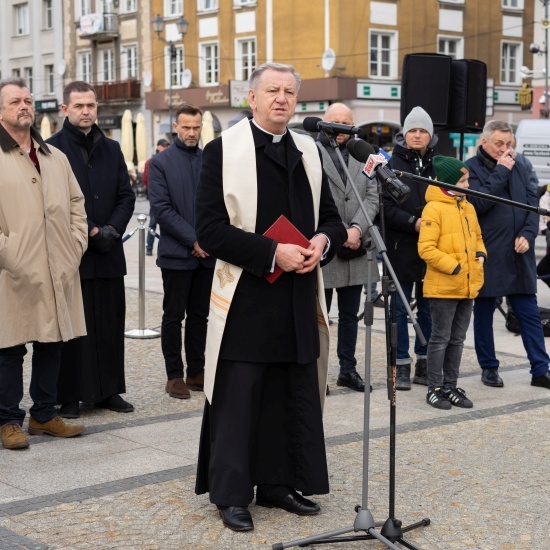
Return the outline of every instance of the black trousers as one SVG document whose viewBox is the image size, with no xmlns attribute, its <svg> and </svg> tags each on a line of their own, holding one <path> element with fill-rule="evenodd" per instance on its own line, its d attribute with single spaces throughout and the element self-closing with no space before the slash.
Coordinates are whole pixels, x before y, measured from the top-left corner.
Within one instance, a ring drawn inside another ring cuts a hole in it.
<svg viewBox="0 0 550 550">
<path fill-rule="evenodd" d="M 161 345 L 165 363 L 168 380 L 184 377 L 184 367 L 182 357 L 182 323 L 185 318 L 185 331 L 184 342 L 187 365 L 187 376 L 193 377 L 199 374 L 204 368 L 205 361 L 204 356 L 206 340 L 207 320 L 209 312 L 210 293 L 214 269 L 201 266 L 192 270 L 180 270 L 162 269 L 162 275 L 164 292 L 163 311 L 161 330 Z"/>
<path fill-rule="evenodd" d="M 212 403 L 206 401 L 200 442 L 196 494 L 210 493 L 210 501 L 221 506 L 247 506 L 254 497 L 254 485 L 287 485 L 306 494 L 326 494 L 329 490 L 328 477 L 316 363 L 303 364 L 289 363 L 253 363 L 219 360 Z"/>
</svg>

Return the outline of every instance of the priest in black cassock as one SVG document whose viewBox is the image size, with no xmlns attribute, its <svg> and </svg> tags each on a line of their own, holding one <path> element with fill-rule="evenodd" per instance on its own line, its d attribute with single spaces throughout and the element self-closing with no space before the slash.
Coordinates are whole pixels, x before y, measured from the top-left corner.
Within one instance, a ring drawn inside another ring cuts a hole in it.
<svg viewBox="0 0 550 550">
<path fill-rule="evenodd" d="M 196 205 L 196 226 L 199 245 L 217 260 L 212 288 L 206 352 L 205 385 L 206 402 L 201 436 L 196 487 L 197 494 L 209 492 L 210 501 L 217 505 L 224 524 L 237 532 L 254 529 L 248 506 L 253 501 L 256 486 L 256 505 L 281 508 L 301 516 L 319 513 L 320 506 L 305 496 L 329 492 L 322 417 L 328 362 L 328 327 L 320 263 L 329 261 L 348 236 L 337 212 L 314 140 L 286 129 L 295 110 L 300 78 L 292 66 L 269 63 L 255 69 L 250 79 L 249 102 L 253 112 L 253 120 L 244 119 L 205 147 Z M 280 242 L 262 235 L 282 214 L 310 241 L 306 247 Z M 272 283 L 265 276 L 282 269 L 282 274 Z"/>
<path fill-rule="evenodd" d="M 87 332 L 87 336 L 69 341 L 62 350 L 57 399 L 61 406 L 59 415 L 66 418 L 77 418 L 80 414 L 79 402 L 83 402 L 118 412 L 132 412 L 135 408 L 119 395 L 126 392 L 124 365 L 125 298 L 124 279 L 126 264 L 121 237 L 124 233 L 133 213 L 135 196 L 129 182 L 128 170 L 118 143 L 106 137 L 96 124 L 98 104 L 95 89 L 86 82 L 74 81 L 64 88 L 62 109 L 66 116 L 62 129 L 47 141 L 65 153 L 84 195 L 88 225 L 89 247 L 82 259 L 80 273 Z"/>
</svg>

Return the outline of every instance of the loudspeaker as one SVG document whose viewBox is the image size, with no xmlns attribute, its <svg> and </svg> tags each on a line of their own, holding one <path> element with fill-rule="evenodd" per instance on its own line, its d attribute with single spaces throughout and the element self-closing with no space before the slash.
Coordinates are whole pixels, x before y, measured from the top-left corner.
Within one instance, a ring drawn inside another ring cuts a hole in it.
<svg viewBox="0 0 550 550">
<path fill-rule="evenodd" d="M 420 106 L 429 114 L 435 127 L 446 128 L 449 122 L 450 110 L 452 58 L 446 55 L 431 53 L 421 53 L 417 54 L 408 54 L 404 56 L 402 72 L 401 93 L 401 107 L 400 114 L 402 125 L 406 117 L 414 107 Z"/>
<path fill-rule="evenodd" d="M 481 133 L 485 123 L 487 94 L 487 65 L 481 61 L 469 59 L 452 60 L 451 99 L 451 109 L 448 126 L 448 130 L 464 133 Z"/>
</svg>

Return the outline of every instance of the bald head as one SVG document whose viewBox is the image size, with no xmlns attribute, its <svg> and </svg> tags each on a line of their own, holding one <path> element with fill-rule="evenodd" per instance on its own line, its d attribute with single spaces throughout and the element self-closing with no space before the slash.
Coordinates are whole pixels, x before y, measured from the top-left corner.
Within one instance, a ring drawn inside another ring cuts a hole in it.
<svg viewBox="0 0 550 550">
<path fill-rule="evenodd" d="M 332 103 L 327 109 L 322 120 L 329 122 L 343 124 L 353 126 L 354 122 L 351 109 L 343 103 Z M 351 135 L 341 134 L 337 134 L 336 140 L 339 145 L 343 145 L 350 139 Z"/>
</svg>

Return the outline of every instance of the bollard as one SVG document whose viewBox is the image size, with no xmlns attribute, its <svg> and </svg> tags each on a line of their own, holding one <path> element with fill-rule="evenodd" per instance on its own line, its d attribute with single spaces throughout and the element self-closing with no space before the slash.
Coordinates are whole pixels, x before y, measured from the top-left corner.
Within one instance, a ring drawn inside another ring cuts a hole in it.
<svg viewBox="0 0 550 550">
<path fill-rule="evenodd" d="M 145 224 L 147 220 L 147 216 L 143 214 L 139 214 L 137 218 L 139 225 L 137 229 L 139 232 L 139 252 L 138 261 L 139 265 L 138 296 L 138 305 L 139 311 L 138 328 L 131 330 L 125 332 L 125 336 L 129 338 L 145 339 L 155 338 L 160 336 L 160 332 L 145 328 L 145 234 L 148 229 Z"/>
</svg>

